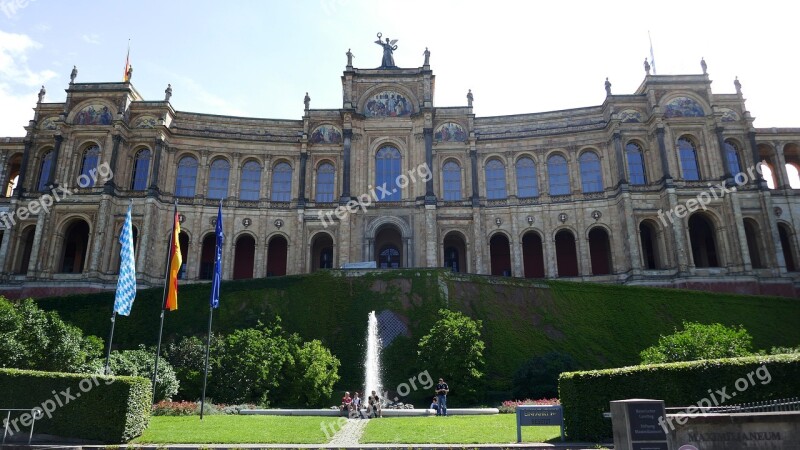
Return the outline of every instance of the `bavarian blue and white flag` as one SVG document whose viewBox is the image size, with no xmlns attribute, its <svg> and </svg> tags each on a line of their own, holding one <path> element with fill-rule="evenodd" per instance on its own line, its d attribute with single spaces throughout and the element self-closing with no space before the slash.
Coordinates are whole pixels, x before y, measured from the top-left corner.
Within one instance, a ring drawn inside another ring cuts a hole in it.
<svg viewBox="0 0 800 450">
<path fill-rule="evenodd" d="M 211 307 L 216 309 L 219 305 L 222 262 L 222 248 L 224 240 L 222 221 L 222 210 L 221 212 L 222 201 L 220 201 L 216 223 L 215 231 L 216 239 L 216 246 L 214 268 L 210 302 Z"/>
<path fill-rule="evenodd" d="M 120 256 L 121 260 L 119 274 L 114 306 L 114 312 L 124 316 L 128 316 L 135 298 L 136 290 L 136 275 L 134 251 L 131 218 L 131 205 L 129 205 L 119 239 L 121 245 Z"/>
</svg>

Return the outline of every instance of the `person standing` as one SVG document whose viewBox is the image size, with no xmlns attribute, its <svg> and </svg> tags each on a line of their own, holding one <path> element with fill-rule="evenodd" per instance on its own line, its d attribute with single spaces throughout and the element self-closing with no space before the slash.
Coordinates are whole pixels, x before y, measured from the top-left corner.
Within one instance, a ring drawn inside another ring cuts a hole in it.
<svg viewBox="0 0 800 450">
<path fill-rule="evenodd" d="M 438 401 L 439 407 L 437 411 L 437 416 L 447 416 L 446 396 L 449 391 L 449 387 L 447 383 L 444 382 L 443 378 L 440 378 L 436 387 L 436 394 Z"/>
</svg>

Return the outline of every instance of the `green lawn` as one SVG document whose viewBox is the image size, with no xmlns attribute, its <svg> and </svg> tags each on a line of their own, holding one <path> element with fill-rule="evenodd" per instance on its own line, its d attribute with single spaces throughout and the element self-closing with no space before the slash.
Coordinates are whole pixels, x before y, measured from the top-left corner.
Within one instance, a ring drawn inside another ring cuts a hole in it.
<svg viewBox="0 0 800 450">
<path fill-rule="evenodd" d="M 225 444 L 258 443 L 316 444 L 329 442 L 321 428 L 322 421 L 328 421 L 337 419 L 326 417 L 292 417 L 233 415 L 213 415 L 204 417 L 202 423 L 198 416 L 184 416 L 180 417 L 158 416 L 151 417 L 150 424 L 142 436 L 134 440 L 133 443 L 152 444 Z"/>
<path fill-rule="evenodd" d="M 412 417 L 373 419 L 369 423 L 359 443 L 397 443 L 420 444 L 463 444 L 508 443 L 516 442 L 516 423 L 514 414 L 500 414 L 488 416 Z M 558 426 L 523 427 L 523 442 L 560 441 L 560 431 Z"/>
</svg>

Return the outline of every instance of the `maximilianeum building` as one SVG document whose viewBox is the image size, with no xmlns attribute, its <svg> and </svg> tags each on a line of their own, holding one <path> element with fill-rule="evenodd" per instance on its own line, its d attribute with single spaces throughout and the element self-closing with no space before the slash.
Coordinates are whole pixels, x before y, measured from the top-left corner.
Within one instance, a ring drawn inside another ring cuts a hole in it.
<svg viewBox="0 0 800 450">
<path fill-rule="evenodd" d="M 71 78 L 65 103 L 38 102 L 24 138 L 0 138 L 0 177 L 5 183 L 0 202 L 0 292 L 13 297 L 115 288 L 119 263 L 119 234 L 128 205 L 132 204 L 138 283 L 153 286 L 163 283 L 167 245 L 176 201 L 181 221 L 182 280 L 192 283 L 212 276 L 216 209 L 222 199 L 226 239 L 223 264 L 224 280 L 301 274 L 354 262 L 375 261 L 378 268 L 445 267 L 457 272 L 529 278 L 551 278 L 796 296 L 800 286 L 798 234 L 800 198 L 789 177 L 800 168 L 800 128 L 754 128 L 737 80 L 728 94 L 712 93 L 709 75 L 646 75 L 638 89 L 631 94 L 609 94 L 601 105 L 558 111 L 491 117 L 475 117 L 471 92 L 462 106 L 434 106 L 435 78 L 427 59 L 421 68 L 396 68 L 391 61 L 378 69 L 357 69 L 349 63 L 341 76 L 343 100 L 339 109 L 313 109 L 306 97 L 304 114 L 297 120 L 259 119 L 175 111 L 168 100 L 144 100 L 131 83 L 80 83 Z"/>
</svg>

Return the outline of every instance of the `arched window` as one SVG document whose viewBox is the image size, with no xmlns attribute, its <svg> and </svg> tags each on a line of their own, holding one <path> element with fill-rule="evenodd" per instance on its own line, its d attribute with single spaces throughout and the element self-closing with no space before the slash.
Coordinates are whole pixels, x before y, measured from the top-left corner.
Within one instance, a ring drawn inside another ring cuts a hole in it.
<svg viewBox="0 0 800 450">
<path fill-rule="evenodd" d="M 280 162 L 274 166 L 273 171 L 271 197 L 271 201 L 282 202 L 287 202 L 291 201 L 292 168 L 287 162 Z"/>
<path fill-rule="evenodd" d="M 149 149 L 143 149 L 136 153 L 134 160 L 134 168 L 131 183 L 131 190 L 140 191 L 145 190 L 147 187 L 149 172 L 149 168 L 151 157 L 151 153 Z"/>
<path fill-rule="evenodd" d="M 795 163 L 788 162 L 785 166 L 788 180 L 789 184 L 792 189 L 800 189 L 800 171 Z"/>
<path fill-rule="evenodd" d="M 496 159 L 489 160 L 485 166 L 486 186 L 486 199 L 505 199 L 507 196 L 506 185 L 505 168 L 502 162 Z"/>
<path fill-rule="evenodd" d="M 534 161 L 530 158 L 524 157 L 517 160 L 516 165 L 517 196 L 521 198 L 538 197 L 538 186 L 536 172 L 536 167 Z"/>
<path fill-rule="evenodd" d="M 5 197 L 11 197 L 17 185 L 21 168 L 22 154 L 17 154 L 8 159 L 6 177 L 7 182 L 4 189 Z"/>
<path fill-rule="evenodd" d="M 731 176 L 735 176 L 741 172 L 741 167 L 738 148 L 735 143 L 727 139 L 724 143 L 724 151 L 727 161 L 727 168 Z"/>
<path fill-rule="evenodd" d="M 386 189 L 383 191 L 378 191 L 382 193 L 378 201 L 397 201 L 401 200 L 402 194 L 401 190 L 398 188 L 396 179 L 401 173 L 401 155 L 398 149 L 390 146 L 386 146 L 377 151 L 375 158 L 376 160 L 376 188 Z"/>
<path fill-rule="evenodd" d="M 79 187 L 93 187 L 97 176 L 96 170 L 99 162 L 100 150 L 99 146 L 95 145 L 90 145 L 84 152 L 83 156 L 79 181 Z"/>
<path fill-rule="evenodd" d="M 317 169 L 316 188 L 315 198 L 317 202 L 334 202 L 335 167 L 330 163 L 326 162 L 319 165 Z"/>
<path fill-rule="evenodd" d="M 696 149 L 694 144 L 686 138 L 680 138 L 678 141 L 679 156 L 684 180 L 699 180 L 700 178 L 699 170 L 697 162 Z"/>
<path fill-rule="evenodd" d="M 53 152 L 49 150 L 42 157 L 42 158 L 39 170 L 39 176 L 37 186 L 37 191 L 42 192 L 46 190 L 47 186 L 50 182 L 49 177 L 53 161 Z"/>
<path fill-rule="evenodd" d="M 240 200 L 253 201 L 258 201 L 260 194 L 260 179 L 262 168 L 258 162 L 252 160 L 245 163 L 242 167 L 240 181 Z"/>
<path fill-rule="evenodd" d="M 762 177 L 767 183 L 767 187 L 770 189 L 776 189 L 776 180 L 772 168 L 769 164 L 765 163 L 759 163 L 759 167 L 761 168 Z"/>
<path fill-rule="evenodd" d="M 443 167 L 443 195 L 445 201 L 457 201 L 462 199 L 461 182 L 461 167 L 456 161 L 447 161 Z"/>
<path fill-rule="evenodd" d="M 220 158 L 213 161 L 209 170 L 208 193 L 208 198 L 213 199 L 222 199 L 227 197 L 230 166 L 227 160 Z"/>
<path fill-rule="evenodd" d="M 596 153 L 589 151 L 582 154 L 579 159 L 582 185 L 582 191 L 585 193 L 599 192 L 603 191 L 603 187 L 601 167 L 599 158 Z"/>
<path fill-rule="evenodd" d="M 549 181 L 549 195 L 566 195 L 571 193 L 567 161 L 562 155 L 553 155 L 548 158 L 547 164 Z"/>
<path fill-rule="evenodd" d="M 647 183 L 642 150 L 638 144 L 634 143 L 628 143 L 626 146 L 626 155 L 628 167 L 628 182 L 632 185 L 644 185 Z"/>
<path fill-rule="evenodd" d="M 175 195 L 179 197 L 194 197 L 195 193 L 197 175 L 198 163 L 194 157 L 190 156 L 186 156 L 181 158 L 178 164 L 176 178 Z"/>
</svg>

